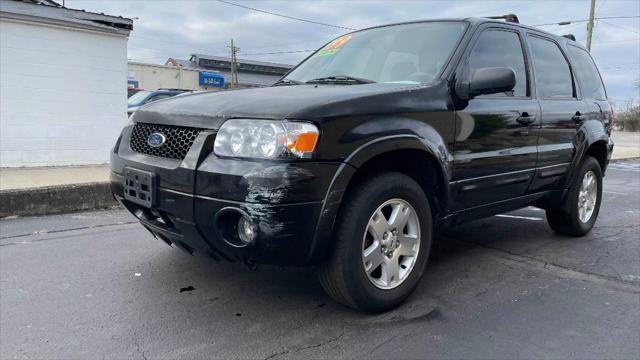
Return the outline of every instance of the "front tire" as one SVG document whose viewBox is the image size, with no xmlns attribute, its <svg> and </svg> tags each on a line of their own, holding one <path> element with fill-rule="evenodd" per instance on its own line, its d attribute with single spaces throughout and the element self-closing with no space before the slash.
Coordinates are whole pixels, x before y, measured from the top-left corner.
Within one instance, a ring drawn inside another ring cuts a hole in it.
<svg viewBox="0 0 640 360">
<path fill-rule="evenodd" d="M 334 247 L 327 261 L 319 268 L 318 275 L 321 283 L 326 292 L 337 301 L 347 306 L 366 312 L 379 312 L 394 308 L 407 298 L 416 287 L 424 272 L 432 243 L 432 217 L 428 199 L 420 186 L 412 178 L 400 173 L 385 173 L 374 177 L 364 182 L 345 198 L 336 226 Z"/>
<path fill-rule="evenodd" d="M 572 184 L 566 196 L 562 205 L 557 209 L 551 209 L 546 211 L 547 222 L 554 231 L 561 234 L 572 236 L 583 236 L 589 232 L 594 225 L 598 215 L 602 196 L 602 171 L 597 160 L 590 156 L 586 156 L 583 161 L 575 179 Z"/>
</svg>

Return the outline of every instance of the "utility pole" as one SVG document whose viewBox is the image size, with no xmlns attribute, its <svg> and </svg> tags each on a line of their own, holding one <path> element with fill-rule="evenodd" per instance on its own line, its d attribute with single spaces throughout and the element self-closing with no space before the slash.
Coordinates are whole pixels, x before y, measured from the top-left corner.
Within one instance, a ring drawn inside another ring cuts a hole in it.
<svg viewBox="0 0 640 360">
<path fill-rule="evenodd" d="M 240 49 L 234 45 L 233 39 L 231 39 L 230 50 L 231 48 L 231 82 L 230 87 L 235 89 L 238 85 L 237 68 L 237 60 L 236 55 L 237 53 Z"/>
<path fill-rule="evenodd" d="M 595 10 L 595 0 L 591 0 L 590 9 L 590 13 L 589 20 L 587 26 L 587 34 L 586 47 L 589 52 L 591 49 L 591 43 L 594 24 Z"/>
</svg>

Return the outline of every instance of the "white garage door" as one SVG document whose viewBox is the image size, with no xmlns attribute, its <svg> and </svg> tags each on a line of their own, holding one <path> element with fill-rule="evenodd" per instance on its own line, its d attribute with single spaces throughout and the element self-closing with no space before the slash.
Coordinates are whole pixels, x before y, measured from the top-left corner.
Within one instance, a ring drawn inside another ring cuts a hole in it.
<svg viewBox="0 0 640 360">
<path fill-rule="evenodd" d="M 32 24 L 7 21 L 2 19 L 0 26 L 0 167 L 75 165 L 108 163 L 110 149 L 114 144 L 121 129 L 127 122 L 126 110 L 127 64 L 127 37 Z"/>
</svg>

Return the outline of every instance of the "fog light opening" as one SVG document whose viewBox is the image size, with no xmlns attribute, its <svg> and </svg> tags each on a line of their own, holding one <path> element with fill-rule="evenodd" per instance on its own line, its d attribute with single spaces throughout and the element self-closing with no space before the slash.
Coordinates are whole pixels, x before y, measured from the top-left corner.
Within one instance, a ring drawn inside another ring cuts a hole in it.
<svg viewBox="0 0 640 360">
<path fill-rule="evenodd" d="M 258 229 L 257 225 L 253 223 L 248 215 L 243 211 L 234 207 L 229 207 L 221 210 L 216 214 L 215 221 L 215 227 L 220 237 L 229 245 L 235 247 L 245 247 L 253 244 L 256 242 L 258 235 Z"/>
<path fill-rule="evenodd" d="M 252 223 L 249 219 L 242 215 L 238 221 L 238 236 L 241 241 L 247 245 L 254 242 L 257 234 L 257 229 L 256 225 Z"/>
</svg>

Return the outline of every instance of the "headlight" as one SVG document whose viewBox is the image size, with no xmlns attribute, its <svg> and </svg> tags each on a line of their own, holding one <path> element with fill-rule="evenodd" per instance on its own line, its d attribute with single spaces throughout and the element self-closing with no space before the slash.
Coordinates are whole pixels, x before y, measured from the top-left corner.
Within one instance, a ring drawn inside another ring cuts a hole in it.
<svg viewBox="0 0 640 360">
<path fill-rule="evenodd" d="M 310 158 L 318 142 L 319 130 L 314 124 L 302 122 L 243 119 L 232 119 L 225 122 L 219 130 L 216 136 L 214 147 L 215 155 L 224 156 L 270 159 L 291 157 L 300 158 Z"/>
</svg>

